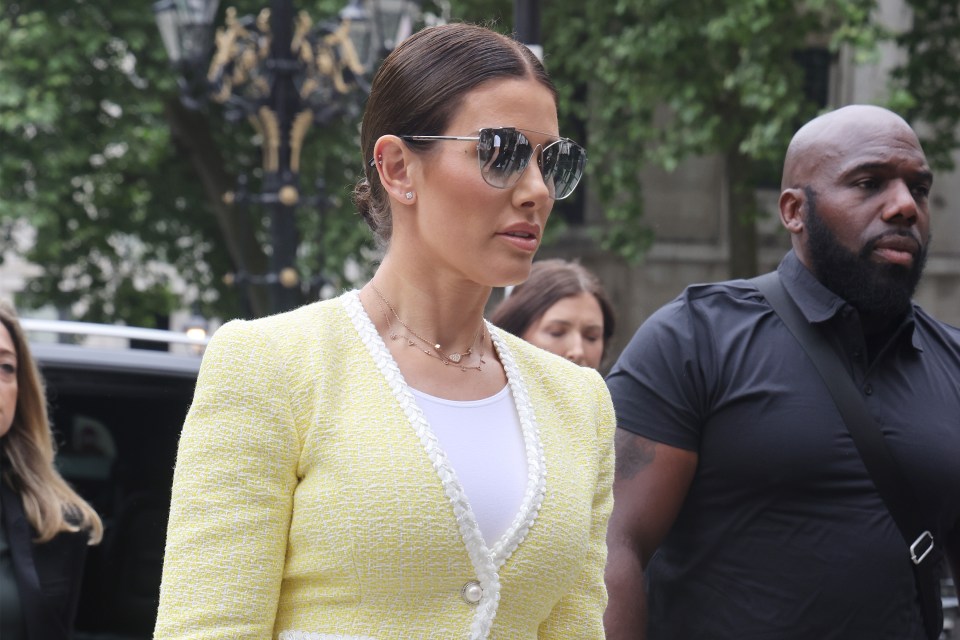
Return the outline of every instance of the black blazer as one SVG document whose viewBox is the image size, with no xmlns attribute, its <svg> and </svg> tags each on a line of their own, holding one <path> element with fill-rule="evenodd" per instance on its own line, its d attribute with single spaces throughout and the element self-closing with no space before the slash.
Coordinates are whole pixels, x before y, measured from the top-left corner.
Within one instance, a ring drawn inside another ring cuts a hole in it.
<svg viewBox="0 0 960 640">
<path fill-rule="evenodd" d="M 0 504 L 2 508 L 2 524 L 7 536 L 27 634 L 28 640 L 65 640 L 71 638 L 73 623 L 76 615 L 88 538 L 87 532 L 62 532 L 46 543 L 38 544 L 33 542 L 35 534 L 25 516 L 20 496 L 0 479 Z"/>
</svg>

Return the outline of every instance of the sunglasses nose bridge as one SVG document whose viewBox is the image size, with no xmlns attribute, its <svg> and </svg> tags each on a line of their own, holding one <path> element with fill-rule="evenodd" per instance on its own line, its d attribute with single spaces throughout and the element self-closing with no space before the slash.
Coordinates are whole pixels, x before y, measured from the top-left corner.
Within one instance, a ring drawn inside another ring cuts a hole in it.
<svg viewBox="0 0 960 640">
<path fill-rule="evenodd" d="M 551 188 L 552 168 L 545 166 L 544 162 L 547 148 L 551 147 L 557 142 L 553 142 L 546 145 L 540 144 L 535 145 L 532 152 L 532 156 L 536 155 L 536 163 L 542 179 L 547 186 Z M 551 194 L 553 194 L 553 189 L 551 189 Z"/>
<path fill-rule="evenodd" d="M 542 188 L 546 188 L 546 194 L 550 199 L 555 199 L 555 192 L 549 172 L 544 167 L 544 155 L 545 145 L 541 144 L 530 145 L 530 152 L 523 170 L 517 173 L 513 181 L 513 186 L 524 180 L 532 180 L 540 184 Z M 534 164 L 540 177 L 529 176 L 525 176 Z M 538 187 L 530 187 L 536 189 Z"/>
<path fill-rule="evenodd" d="M 522 165 L 522 169 L 514 173 L 508 187 L 514 186 L 521 181 L 531 166 L 535 164 L 540 175 L 540 179 L 547 188 L 550 197 L 555 199 L 555 191 L 553 187 L 551 172 L 544 167 L 545 150 L 557 143 L 556 142 L 545 144 L 540 143 L 534 144 L 528 141 L 529 154 L 526 157 Z"/>
<path fill-rule="evenodd" d="M 542 162 L 543 148 L 542 144 L 533 145 L 529 140 L 524 137 L 523 139 L 524 145 L 520 145 L 514 148 L 513 155 L 517 159 L 516 168 L 510 175 L 505 184 L 497 188 L 510 188 L 518 183 L 529 168 L 534 158 L 543 177 Z M 526 146 L 529 151 L 525 153 L 521 153 L 522 146 Z M 538 148 L 540 152 L 538 156 Z"/>
<path fill-rule="evenodd" d="M 539 143 L 534 145 L 531 151 L 531 158 L 536 158 L 536 162 L 539 168 L 542 170 L 542 165 L 544 150 L 544 145 Z"/>
<path fill-rule="evenodd" d="M 544 145 L 540 144 L 533 144 L 528 142 L 528 147 L 529 151 L 518 165 L 518 169 L 514 174 L 512 178 L 512 184 L 516 184 L 528 170 L 531 164 L 536 164 L 543 176 L 543 169 L 542 162 Z"/>
</svg>

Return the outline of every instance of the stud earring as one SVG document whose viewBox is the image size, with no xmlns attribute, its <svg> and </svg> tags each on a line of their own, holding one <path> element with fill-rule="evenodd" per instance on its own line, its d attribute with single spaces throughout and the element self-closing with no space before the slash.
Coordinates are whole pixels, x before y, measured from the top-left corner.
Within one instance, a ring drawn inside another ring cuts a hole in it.
<svg viewBox="0 0 960 640">
<path fill-rule="evenodd" d="M 378 165 L 382 165 L 382 154 L 379 154 L 377 158 L 377 163 Z"/>
<path fill-rule="evenodd" d="M 410 191 L 409 191 L 405 193 L 405 198 L 408 200 L 412 200 L 414 196 L 414 192 Z"/>
</svg>

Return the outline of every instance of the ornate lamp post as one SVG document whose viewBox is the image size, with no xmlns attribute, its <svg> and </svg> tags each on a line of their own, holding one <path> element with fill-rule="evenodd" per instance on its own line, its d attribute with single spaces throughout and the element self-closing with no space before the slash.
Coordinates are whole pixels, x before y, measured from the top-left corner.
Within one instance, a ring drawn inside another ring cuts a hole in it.
<svg viewBox="0 0 960 640">
<path fill-rule="evenodd" d="M 169 57 L 177 71 L 183 105 L 197 109 L 205 98 L 223 104 L 228 120 L 248 119 L 262 139 L 263 180 L 260 195 L 244 196 L 244 200 L 269 206 L 271 233 L 270 272 L 264 275 L 246 275 L 247 284 L 270 284 L 271 311 L 290 310 L 299 303 L 299 277 L 294 264 L 297 242 L 295 207 L 302 202 L 300 190 L 300 154 L 306 133 L 314 125 L 325 125 L 348 106 L 352 97 L 368 92 L 368 76 L 378 60 L 409 34 L 419 13 L 419 3 L 413 0 L 351 0 L 334 20 L 315 24 L 303 10 L 295 15 L 290 0 L 274 0 L 256 16 L 238 17 L 235 8 L 226 8 L 224 26 L 212 31 L 219 0 L 160 0 L 152 6 Z"/>
</svg>

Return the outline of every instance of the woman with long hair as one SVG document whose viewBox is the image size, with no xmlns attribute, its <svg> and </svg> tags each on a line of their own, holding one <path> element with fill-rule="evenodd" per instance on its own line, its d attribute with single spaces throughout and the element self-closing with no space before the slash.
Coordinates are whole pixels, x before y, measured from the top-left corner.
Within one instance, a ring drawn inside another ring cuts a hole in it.
<svg viewBox="0 0 960 640">
<path fill-rule="evenodd" d="M 363 288 L 266 319 L 230 322 L 219 330 L 206 350 L 194 400 L 183 430 L 175 473 L 156 638 L 326 640 L 484 640 L 599 640 L 603 638 L 605 532 L 612 501 L 614 415 L 606 386 L 597 372 L 554 357 L 484 321 L 483 311 L 493 288 L 525 281 L 555 200 L 570 195 L 582 175 L 587 153 L 559 132 L 556 93 L 542 65 L 524 45 L 490 30 L 464 23 L 426 28 L 404 41 L 381 65 L 373 81 L 360 133 L 364 176 L 355 189 L 356 206 L 386 252 L 374 276 Z"/>
<path fill-rule="evenodd" d="M 0 304 L 0 467 L 0 624 L 0 635 L 6 640 L 41 638 L 52 640 L 71 637 L 77 608 L 86 547 L 100 541 L 103 530 L 99 516 L 64 480 L 54 466 L 55 447 L 48 418 L 43 384 L 15 312 L 6 304 Z"/>
</svg>

